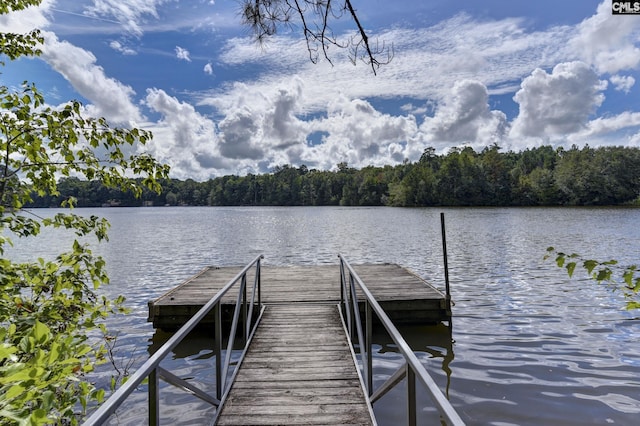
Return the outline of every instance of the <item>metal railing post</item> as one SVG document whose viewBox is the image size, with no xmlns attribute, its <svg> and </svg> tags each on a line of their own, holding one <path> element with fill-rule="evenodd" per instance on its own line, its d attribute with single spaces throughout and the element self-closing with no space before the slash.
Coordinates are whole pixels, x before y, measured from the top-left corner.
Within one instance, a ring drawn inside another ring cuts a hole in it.
<svg viewBox="0 0 640 426">
<path fill-rule="evenodd" d="M 214 307 L 214 322 L 215 320 L 214 329 L 215 327 L 214 333 L 215 337 L 214 344 L 216 379 L 216 397 L 219 401 L 222 396 L 222 387 L 223 383 L 222 376 L 222 347 L 223 343 L 222 328 L 222 321 L 221 304 L 217 303 Z"/>
<path fill-rule="evenodd" d="M 148 402 L 149 426 L 157 426 L 159 423 L 160 414 L 159 411 L 159 380 L 158 373 L 157 369 L 153 369 L 149 374 L 148 383 Z"/>
<path fill-rule="evenodd" d="M 355 286 L 353 274 L 349 272 L 349 301 L 351 314 L 350 327 L 350 334 L 352 342 L 357 336 L 357 321 L 356 316 L 359 316 L 359 308 L 357 304 L 357 300 L 355 292 Z M 359 342 L 360 344 L 363 342 Z"/>
<path fill-rule="evenodd" d="M 243 290 L 242 292 L 243 296 L 242 307 L 243 334 L 243 341 L 245 345 L 248 340 L 249 334 L 248 314 L 247 297 L 247 287 L 246 282 L 247 284 L 246 273 L 242 279 L 242 286 Z"/>
<path fill-rule="evenodd" d="M 360 355 L 364 372 L 363 377 L 368 378 L 370 373 L 369 362 L 367 358 L 368 354 L 366 346 L 366 340 L 364 335 L 365 331 L 363 330 L 359 308 L 359 303 L 356 291 L 355 280 L 352 273 L 350 281 L 351 285 L 350 288 L 350 292 L 352 296 L 352 310 L 355 316 L 355 331 L 360 351 Z M 366 296 L 364 301 L 367 301 Z"/>
<path fill-rule="evenodd" d="M 256 271 L 257 277 L 256 277 L 258 284 L 258 291 L 257 304 L 259 307 L 262 306 L 261 299 L 261 263 L 260 259 L 259 259 L 256 266 Z"/>
<path fill-rule="evenodd" d="M 373 392 L 373 374 L 372 370 L 373 366 L 372 357 L 372 316 L 371 307 L 367 298 L 365 304 L 365 327 L 366 331 L 365 342 L 365 348 L 367 356 L 367 378 L 366 376 L 368 396 L 371 396 Z"/>
<path fill-rule="evenodd" d="M 104 424 L 118 408 L 141 384 L 145 379 L 149 379 L 149 424 L 156 426 L 159 422 L 159 379 L 186 391 L 216 407 L 220 407 L 228 391 L 225 387 L 228 368 L 239 315 L 241 308 L 240 304 L 246 285 L 246 272 L 256 266 L 256 274 L 260 273 L 259 264 L 264 256 L 260 255 L 248 264 L 233 278 L 229 281 L 210 299 L 177 331 L 159 348 L 130 376 L 128 381 L 113 393 L 105 403 L 98 407 L 89 418 L 84 421 L 83 426 L 96 426 Z M 214 316 L 214 350 L 216 358 L 216 398 L 185 380 L 160 367 L 160 363 L 178 346 L 201 321 L 207 317 L 212 312 Z M 240 282 L 233 318 L 232 331 L 229 341 L 226 363 L 222 364 L 222 346 L 224 337 L 222 331 L 222 298 Z M 261 312 L 252 331 L 251 337 L 258 325 L 265 308 L 261 306 Z M 241 359 L 249 348 L 247 341 Z M 256 295 L 252 294 L 252 302 Z"/>
<path fill-rule="evenodd" d="M 344 266 L 342 258 L 340 258 L 340 303 L 341 309 L 346 315 L 346 312 L 344 312 L 345 300 L 345 285 L 344 270 Z"/>
<path fill-rule="evenodd" d="M 390 390 L 402 381 L 403 377 L 407 377 L 407 399 L 408 423 L 413 426 L 417 423 L 417 417 L 416 378 L 422 382 L 443 419 L 447 424 L 455 426 L 462 426 L 464 423 L 427 371 L 386 313 L 346 259 L 339 255 L 341 263 L 341 279 L 346 292 L 347 285 L 345 275 L 349 273 L 349 292 L 344 296 L 349 299 L 345 306 L 345 311 L 343 315 L 343 322 L 351 322 L 354 315 L 358 341 L 364 372 L 359 376 L 371 398 L 372 403 L 378 400 Z M 380 321 L 404 358 L 406 364 L 395 373 L 383 384 L 373 391 L 372 380 L 372 347 L 371 343 L 372 329 L 372 317 L 374 313 Z M 356 283 L 364 296 L 366 325 L 366 341 L 363 337 L 363 332 L 356 291 Z M 353 326 L 349 325 L 347 332 L 350 344 L 354 347 L 355 342 Z"/>
<path fill-rule="evenodd" d="M 408 424 L 411 426 L 415 426 L 417 422 L 417 414 L 416 391 L 416 386 L 415 373 L 413 369 L 409 366 L 407 366 L 406 375 L 407 382 L 408 416 Z"/>
<path fill-rule="evenodd" d="M 238 323 L 240 320 L 240 316 L 242 309 L 242 297 L 246 281 L 244 280 L 245 276 L 243 275 L 241 279 L 241 287 L 239 290 L 235 305 L 232 323 L 226 350 L 225 355 L 225 359 L 222 370 L 223 391 L 226 392 L 226 382 L 232 356 L 233 349 L 238 329 Z"/>
</svg>

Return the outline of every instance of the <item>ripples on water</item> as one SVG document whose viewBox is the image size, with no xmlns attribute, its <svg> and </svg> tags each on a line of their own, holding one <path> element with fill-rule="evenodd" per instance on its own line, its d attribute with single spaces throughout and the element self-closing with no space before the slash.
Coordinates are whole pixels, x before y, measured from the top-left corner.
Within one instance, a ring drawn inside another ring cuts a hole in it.
<svg viewBox="0 0 640 426">
<path fill-rule="evenodd" d="M 110 242 L 95 249 L 107 259 L 112 281 L 106 292 L 126 295 L 132 314 L 110 320 L 118 333 L 119 354 L 138 365 L 145 360 L 154 331 L 147 322 L 147 302 L 207 266 L 243 265 L 263 252 L 266 265 L 311 264 L 335 264 L 340 252 L 353 263 L 396 263 L 409 268 L 440 287 L 444 287 L 439 212 L 446 212 L 450 274 L 454 303 L 452 337 L 440 327 L 417 327 L 402 329 L 414 349 L 467 424 L 532 425 L 635 424 L 640 415 L 640 332 L 637 312 L 627 312 L 621 295 L 583 278 L 571 280 L 551 262 L 542 260 L 548 246 L 602 260 L 617 258 L 624 264 L 640 262 L 640 209 L 448 209 L 328 208 L 200 208 L 78 209 L 78 213 L 103 215 L 111 221 Z M 208 388 L 213 362 L 207 340 L 193 339 L 165 364 Z M 166 387 L 163 391 L 163 414 L 176 424 L 200 424 L 202 404 L 192 397 Z M 380 424 L 394 425 L 405 421 L 405 391 L 400 385 L 374 406 Z M 403 361 L 382 335 L 378 337 L 375 378 L 378 385 L 394 372 Z M 122 409 L 114 423 L 135 424 L 146 418 L 146 394 L 139 393 Z M 57 252 L 64 239 L 51 232 L 48 244 L 22 245 L 11 254 L 20 259 Z M 421 424 L 433 424 L 439 418 L 423 392 L 418 399 L 423 409 L 419 417 Z M 157 344 L 164 340 L 161 332 L 153 337 Z"/>
</svg>

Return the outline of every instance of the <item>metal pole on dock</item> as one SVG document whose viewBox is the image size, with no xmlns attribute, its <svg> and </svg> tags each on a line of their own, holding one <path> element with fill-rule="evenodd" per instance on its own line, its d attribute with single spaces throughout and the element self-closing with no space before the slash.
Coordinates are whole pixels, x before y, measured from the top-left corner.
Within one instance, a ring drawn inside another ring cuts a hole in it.
<svg viewBox="0 0 640 426">
<path fill-rule="evenodd" d="M 440 215 L 441 219 L 441 229 L 443 249 L 444 265 L 445 279 L 446 293 L 447 303 L 450 307 L 450 302 L 451 298 L 450 291 L 449 275 L 448 266 L 448 260 L 446 240 L 445 217 L 442 211 Z"/>
</svg>

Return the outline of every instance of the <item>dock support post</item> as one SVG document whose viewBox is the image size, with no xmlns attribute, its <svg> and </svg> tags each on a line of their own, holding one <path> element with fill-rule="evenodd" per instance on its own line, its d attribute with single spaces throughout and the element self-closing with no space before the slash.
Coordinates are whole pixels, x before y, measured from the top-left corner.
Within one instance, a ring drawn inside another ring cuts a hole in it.
<svg viewBox="0 0 640 426">
<path fill-rule="evenodd" d="M 408 424 L 411 426 L 415 426 L 417 423 L 417 418 L 416 387 L 416 380 L 414 371 L 410 365 L 406 365 L 407 390 L 408 392 L 407 396 L 408 402 Z"/>
<path fill-rule="evenodd" d="M 148 387 L 148 400 L 149 426 L 157 426 L 159 423 L 160 414 L 159 411 L 159 380 L 158 373 L 157 369 L 153 369 L 149 374 Z"/>
</svg>

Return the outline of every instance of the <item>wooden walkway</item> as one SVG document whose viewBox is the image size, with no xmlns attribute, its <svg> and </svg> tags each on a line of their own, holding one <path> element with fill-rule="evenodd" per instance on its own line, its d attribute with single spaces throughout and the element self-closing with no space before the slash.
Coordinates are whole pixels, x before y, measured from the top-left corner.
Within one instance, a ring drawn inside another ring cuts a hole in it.
<svg viewBox="0 0 640 426">
<path fill-rule="evenodd" d="M 342 323 L 336 305 L 319 305 L 304 303 L 268 305 L 263 317 L 218 418 L 217 425 L 244 425 L 347 424 L 370 425 L 375 423 L 370 405 L 364 394 Z"/>
<path fill-rule="evenodd" d="M 275 424 L 352 424 L 371 425 L 376 423 L 370 403 L 363 389 L 350 345 L 338 309 L 340 298 L 340 265 L 300 266 L 272 266 L 261 264 L 261 301 L 266 307 L 260 323 L 217 418 L 219 425 Z M 413 273 L 395 264 L 352 265 L 358 275 L 393 322 L 418 324 L 435 323 L 451 318 L 450 302 L 444 294 Z M 223 287 L 240 273 L 241 267 L 213 268 L 207 268 L 157 299 L 149 302 L 149 319 L 156 328 L 176 329 L 187 321 Z M 231 291 L 222 301 L 223 326 L 231 318 L 238 291 Z M 252 287 L 256 272 L 253 268 L 247 275 L 247 285 Z M 212 314 L 200 323 L 206 325 L 214 323 Z M 364 304 L 364 295 L 358 290 L 362 311 Z"/>
<path fill-rule="evenodd" d="M 415 324 L 436 323 L 450 318 L 450 310 L 444 294 L 413 273 L 395 264 L 368 264 L 366 265 L 353 265 L 355 270 L 388 315 L 396 323 L 411 323 Z M 269 266 L 263 264 L 261 276 L 262 302 L 269 305 L 281 303 L 338 303 L 340 299 L 340 265 L 300 266 Z M 241 270 L 241 267 L 211 268 L 206 269 L 158 298 L 149 302 L 149 321 L 153 322 L 154 327 L 170 330 L 178 328 L 191 318 L 198 310 Z M 223 302 L 223 316 L 230 317 L 237 292 L 231 292 Z M 204 320 L 202 324 L 209 324 L 213 322 L 213 315 Z M 247 279 L 249 284 L 253 284 L 253 278 L 250 274 Z"/>
</svg>

